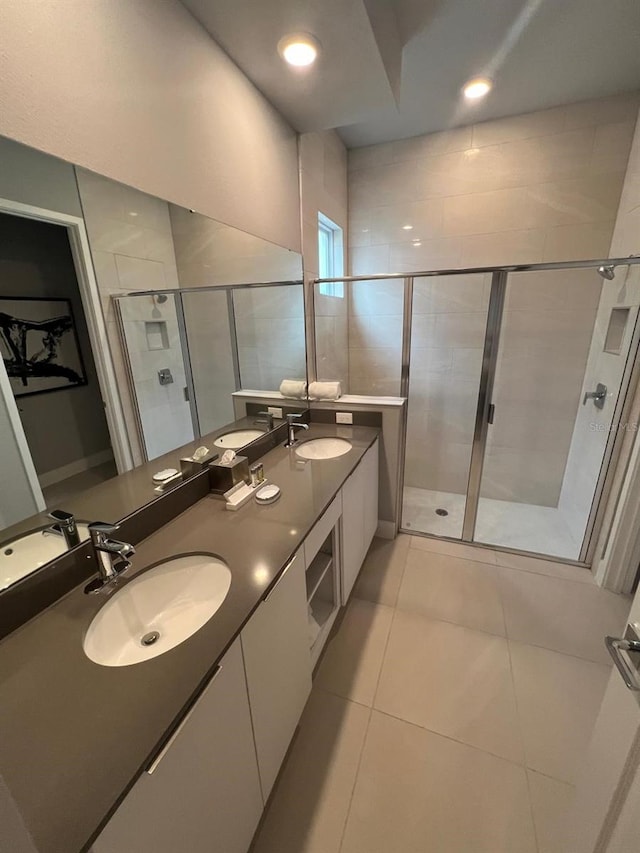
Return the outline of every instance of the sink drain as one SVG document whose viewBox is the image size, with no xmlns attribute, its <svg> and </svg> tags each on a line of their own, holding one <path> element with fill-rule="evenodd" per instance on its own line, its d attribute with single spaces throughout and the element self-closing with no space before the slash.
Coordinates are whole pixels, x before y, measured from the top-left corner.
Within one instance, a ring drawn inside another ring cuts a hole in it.
<svg viewBox="0 0 640 853">
<path fill-rule="evenodd" d="M 443 508 L 437 508 L 435 511 L 436 515 L 441 516 L 448 516 L 448 510 L 447 510 Z"/>
<path fill-rule="evenodd" d="M 160 635 L 159 631 L 151 631 L 142 636 L 140 643 L 144 646 L 151 646 L 159 639 Z"/>
</svg>

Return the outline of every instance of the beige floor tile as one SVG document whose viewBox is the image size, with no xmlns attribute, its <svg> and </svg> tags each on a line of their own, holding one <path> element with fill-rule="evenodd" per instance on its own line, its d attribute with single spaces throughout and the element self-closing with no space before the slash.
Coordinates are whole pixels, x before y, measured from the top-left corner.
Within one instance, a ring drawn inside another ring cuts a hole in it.
<svg viewBox="0 0 640 853">
<path fill-rule="evenodd" d="M 516 762 L 523 762 L 523 754 L 507 640 L 447 623 L 432 620 L 413 614 L 397 611 L 393 622 L 374 706 L 378 710 Z"/>
<path fill-rule="evenodd" d="M 353 597 L 393 607 L 396 603 L 398 593 L 411 540 L 409 536 L 400 533 L 393 541 L 380 538 L 374 538 L 353 591 Z"/>
<path fill-rule="evenodd" d="M 610 674 L 610 667 L 540 648 L 509 641 L 516 695 L 521 725 L 527 767 L 567 783 L 574 783 L 578 769 L 585 754 Z"/>
<path fill-rule="evenodd" d="M 348 606 L 338 631 L 330 640 L 315 678 L 315 684 L 321 688 L 367 706 L 372 705 L 393 615 L 394 609 L 353 598 Z"/>
<path fill-rule="evenodd" d="M 609 665 L 611 661 L 604 644 L 605 634 L 622 635 L 630 606 L 630 598 L 611 593 L 598 587 L 505 568 L 498 568 L 507 633 L 510 639 L 546 648 Z"/>
<path fill-rule="evenodd" d="M 367 736 L 344 837 L 341 853 L 495 853 L 535 853 L 536 849 L 524 769 L 501 759 L 374 711 Z"/>
<path fill-rule="evenodd" d="M 530 557 L 523 555 L 512 554 L 501 552 L 496 552 L 496 560 L 498 565 L 514 569 L 588 584 L 595 585 L 592 572 L 588 569 Z"/>
<path fill-rule="evenodd" d="M 419 549 L 410 549 L 398 597 L 397 607 L 433 618 L 451 622 L 505 637 L 505 629 L 502 604 L 495 568 L 487 564 L 424 551 Z"/>
<path fill-rule="evenodd" d="M 262 823 L 254 840 L 250 853 L 338 853 L 367 728 L 370 711 L 364 707 L 319 690 L 314 690 L 303 715 L 300 730 L 277 782 Z"/>
<path fill-rule="evenodd" d="M 432 538 L 413 536 L 411 538 L 411 548 L 427 551 L 479 562 L 488 563 L 494 565 L 496 564 L 496 553 L 491 549 L 478 547 L 471 545 L 463 544 Z"/>
<path fill-rule="evenodd" d="M 532 771 L 527 770 L 531 802 L 538 846 L 538 853 L 569 853 L 562 844 L 562 835 L 564 823 L 574 794 L 574 788 L 570 785 Z"/>
</svg>

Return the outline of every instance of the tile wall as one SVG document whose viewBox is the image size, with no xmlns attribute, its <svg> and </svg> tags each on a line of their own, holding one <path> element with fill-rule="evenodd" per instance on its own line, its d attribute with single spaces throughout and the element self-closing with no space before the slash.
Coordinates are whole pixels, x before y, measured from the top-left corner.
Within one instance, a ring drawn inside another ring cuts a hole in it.
<svg viewBox="0 0 640 853">
<path fill-rule="evenodd" d="M 594 389 L 599 381 L 607 386 L 609 394 L 603 409 L 599 410 L 589 401 L 586 406 L 579 405 L 560 496 L 559 507 L 576 540 L 582 540 L 591 505 L 591 501 L 600 471 L 600 466 L 613 422 L 613 412 L 625 365 L 625 359 L 640 303 L 640 267 L 617 267 L 614 281 L 604 281 L 581 394 Z M 640 254 L 640 121 L 638 121 L 623 188 L 610 251 L 610 257 L 622 257 Z M 613 307 L 631 307 L 620 355 L 604 352 L 604 344 L 611 313 Z M 637 424 L 622 425 L 621 429 L 637 430 Z"/>
<path fill-rule="evenodd" d="M 638 95 L 628 95 L 561 107 L 349 152 L 349 238 L 351 274 L 357 275 L 425 269 L 566 260 L 608 255 L 638 109 Z M 513 342 L 505 341 L 500 397 L 505 420 L 492 436 L 484 494 L 488 497 L 555 505 L 559 496 L 601 285 L 595 278 L 587 284 L 566 277 L 559 283 L 549 278 L 510 290 L 505 323 Z M 446 281 L 426 283 L 418 288 L 412 348 L 421 355 L 412 361 L 412 370 L 425 384 L 410 411 L 410 428 L 419 444 L 408 451 L 407 485 L 453 492 L 464 491 L 473 426 L 478 366 L 487 301 L 487 281 L 467 279 L 448 287 Z M 349 319 L 350 391 L 358 393 L 397 393 L 402 300 L 391 284 L 375 286 L 383 295 L 379 301 L 365 295 L 366 284 L 353 288 Z M 558 388 L 552 434 L 530 429 L 532 423 L 543 424 L 548 414 L 535 395 L 522 399 L 521 388 L 529 386 L 533 362 L 538 375 L 536 395 L 544 385 L 544 376 L 555 371 L 561 357 L 563 388 Z M 530 351 L 524 345 L 523 329 L 528 329 Z"/>
<path fill-rule="evenodd" d="M 193 440 L 194 434 L 189 405 L 185 398 L 186 374 L 174 297 L 169 297 L 166 302 L 159 303 L 156 296 L 134 296 L 120 301 L 121 310 L 129 360 L 147 456 L 151 460 Z M 172 381 L 166 385 L 160 382 L 159 371 L 170 371 Z M 154 333 L 157 328 L 162 328 L 162 333 Z"/>
<path fill-rule="evenodd" d="M 284 281 L 301 280 L 300 255 L 283 247 L 184 208 L 169 203 L 169 210 L 175 255 L 181 287 L 185 288 L 264 281 Z"/>
<path fill-rule="evenodd" d="M 259 281 L 300 281 L 303 275 L 300 254 L 174 205 L 169 206 L 179 279 L 181 288 L 195 288 L 216 285 L 249 283 Z M 304 312 L 301 289 L 283 288 L 280 292 L 270 289 L 234 292 L 234 306 L 242 388 L 260 390 L 277 390 L 283 378 L 304 378 L 306 369 L 304 351 Z M 185 295 L 185 315 L 201 430 L 203 434 L 233 420 L 232 394 L 236 389 L 226 295 L 210 293 Z"/>
<path fill-rule="evenodd" d="M 235 290 L 233 295 L 241 389 L 260 390 L 278 390 L 283 379 L 294 379 L 305 380 L 306 373 L 304 296 L 302 285 Z"/>
<path fill-rule="evenodd" d="M 347 175 L 347 152 L 343 143 L 334 131 L 301 134 L 299 142 L 299 158 L 304 274 L 306 286 L 310 288 L 309 282 L 318 277 L 318 212 L 322 212 L 344 230 L 344 269 L 347 270 L 347 232 L 348 228 Z M 343 392 L 348 392 L 348 293 L 341 297 L 318 295 L 316 290 L 316 344 L 318 379 L 341 380 Z M 308 315 L 309 340 L 313 339 L 311 319 Z M 310 365 L 315 361 L 311 356 Z"/>
<path fill-rule="evenodd" d="M 135 411 L 128 384 L 125 364 L 111 296 L 139 290 L 178 288 L 178 281 L 168 203 L 83 169 L 77 169 L 77 181 L 107 328 L 109 342 L 135 466 L 143 461 L 143 454 L 137 437 Z"/>
</svg>

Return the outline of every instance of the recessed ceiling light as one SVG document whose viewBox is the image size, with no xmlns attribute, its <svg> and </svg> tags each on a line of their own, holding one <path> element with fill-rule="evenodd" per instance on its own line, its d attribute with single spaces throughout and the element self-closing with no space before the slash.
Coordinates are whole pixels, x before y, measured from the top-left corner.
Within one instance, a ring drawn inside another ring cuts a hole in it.
<svg viewBox="0 0 640 853">
<path fill-rule="evenodd" d="M 298 67 L 304 67 L 313 64 L 318 54 L 320 47 L 318 40 L 310 34 L 304 33 L 294 33 L 283 37 L 278 44 L 278 51 L 284 60 L 291 65 Z"/>
<path fill-rule="evenodd" d="M 466 98 L 470 100 L 474 100 L 484 97 L 491 89 L 493 85 L 492 81 L 488 78 L 482 77 L 477 77 L 468 81 L 463 88 L 463 92 Z"/>
<path fill-rule="evenodd" d="M 403 225 L 402 228 L 404 230 L 413 230 L 413 226 L 409 224 L 405 224 L 407 225 Z"/>
</svg>

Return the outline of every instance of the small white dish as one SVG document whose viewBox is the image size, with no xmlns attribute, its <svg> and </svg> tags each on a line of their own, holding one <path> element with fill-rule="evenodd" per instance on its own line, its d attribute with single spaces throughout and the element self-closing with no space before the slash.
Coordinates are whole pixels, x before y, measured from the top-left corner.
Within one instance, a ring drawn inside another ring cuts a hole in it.
<svg viewBox="0 0 640 853">
<path fill-rule="evenodd" d="M 258 503 L 267 504 L 275 502 L 281 496 L 281 490 L 276 484 L 269 484 L 259 489 L 256 493 L 255 498 Z"/>
</svg>

